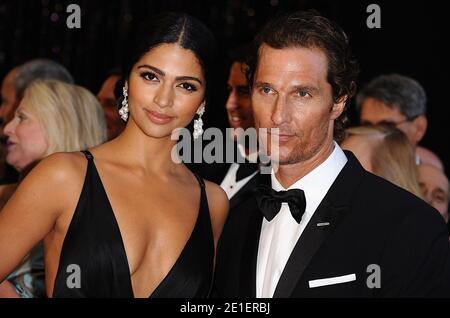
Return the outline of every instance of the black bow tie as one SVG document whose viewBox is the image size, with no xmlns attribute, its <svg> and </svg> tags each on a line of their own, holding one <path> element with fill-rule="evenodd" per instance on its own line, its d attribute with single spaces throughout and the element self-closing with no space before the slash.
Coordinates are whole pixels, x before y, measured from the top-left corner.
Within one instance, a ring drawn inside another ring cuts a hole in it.
<svg viewBox="0 0 450 318">
<path fill-rule="evenodd" d="M 300 223 L 306 207 L 306 201 L 304 191 L 299 189 L 293 189 L 286 191 L 275 191 L 270 187 L 266 185 L 259 185 L 256 190 L 256 198 L 257 204 L 260 210 L 264 216 L 269 222 L 277 215 L 280 210 L 282 203 L 284 202 L 288 203 L 291 213 L 296 222 Z"/>
<path fill-rule="evenodd" d="M 258 171 L 259 167 L 257 163 L 244 162 L 246 163 L 240 163 L 236 174 L 236 182 L 237 182 L 249 176 L 253 173 L 257 171 Z"/>
</svg>

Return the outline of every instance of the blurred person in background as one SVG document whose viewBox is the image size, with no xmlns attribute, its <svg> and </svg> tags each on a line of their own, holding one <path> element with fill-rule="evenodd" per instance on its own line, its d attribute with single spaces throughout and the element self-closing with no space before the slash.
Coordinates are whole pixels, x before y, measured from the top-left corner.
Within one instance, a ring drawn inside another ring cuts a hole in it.
<svg viewBox="0 0 450 318">
<path fill-rule="evenodd" d="M 377 126 L 363 126 L 348 128 L 346 131 L 346 136 L 341 145 L 343 149 L 352 151 L 366 170 L 387 180 L 421 198 L 422 196 L 417 177 L 414 149 L 403 132 L 395 127 L 379 125 Z"/>
<path fill-rule="evenodd" d="M 250 88 L 245 73 L 247 68 L 246 61 L 250 53 L 250 47 L 248 44 L 231 51 L 229 55 L 232 61 L 229 73 L 227 84 L 229 94 L 225 106 L 228 117 L 229 126 L 234 129 L 240 128 L 244 130 L 255 127 L 250 92 Z M 227 165 L 228 169 L 221 177 L 220 185 L 227 194 L 232 206 L 236 206 L 239 203 L 232 199 L 254 188 L 257 185 L 251 181 L 253 176 L 258 172 L 258 165 L 256 155 L 257 149 L 250 149 L 250 146 L 246 144 L 245 139 L 240 135 L 239 131 L 234 131 L 231 136 L 226 136 L 226 138 L 232 138 L 236 144 L 238 158 L 244 158 L 246 162 L 235 162 Z"/>
<path fill-rule="evenodd" d="M 429 150 L 418 145 L 426 133 L 428 123 L 426 115 L 427 107 L 426 108 L 427 99 L 425 91 L 421 85 L 415 80 L 411 78 L 397 74 L 392 74 L 388 75 L 382 75 L 373 79 L 357 94 L 356 101 L 357 108 L 361 125 L 376 125 L 378 124 L 391 125 L 396 127 L 404 132 L 415 149 L 416 159 L 416 163 L 429 163 L 443 170 L 443 165 L 439 157 Z"/>
<path fill-rule="evenodd" d="M 448 224 L 449 218 L 449 213 L 448 211 L 450 195 L 449 188 L 449 181 L 447 177 L 443 171 L 439 169 L 432 165 L 426 164 L 422 164 L 417 167 L 418 173 L 419 184 L 423 193 L 424 199 L 431 205 L 438 210 Z"/>
<path fill-rule="evenodd" d="M 34 59 L 12 69 L 6 76 L 3 81 L 1 91 L 2 102 L 0 109 L 0 184 L 7 184 L 17 182 L 18 175 L 12 167 L 4 163 L 5 161 L 4 157 L 6 154 L 5 145 L 7 137 L 4 134 L 4 127 L 14 116 L 14 112 L 18 106 L 26 88 L 34 81 L 38 79 L 51 79 L 69 83 L 74 83 L 73 78 L 66 68 L 60 64 L 51 60 L 45 59 Z"/>
<path fill-rule="evenodd" d="M 223 188 L 230 200 L 234 197 L 252 188 L 252 185 L 247 185 L 251 178 L 258 170 L 257 156 L 253 156 L 257 149 L 250 151 L 249 146 L 237 131 L 232 130 L 230 134 L 225 134 L 223 146 L 224 154 L 223 163 L 218 162 L 212 164 L 204 163 L 191 163 L 187 165 L 191 170 L 198 173 L 205 178 L 218 184 Z M 225 104 L 228 119 L 229 127 L 235 129 L 239 128 L 245 130 L 249 128 L 254 128 L 254 122 L 249 87 L 245 74 L 246 65 L 245 63 L 249 53 L 249 44 L 232 49 L 228 52 L 229 66 L 227 84 L 228 95 Z M 230 154 L 226 153 L 227 148 L 226 143 L 233 144 L 233 158 L 234 162 L 228 162 L 224 159 Z"/>
<path fill-rule="evenodd" d="M 109 74 L 103 83 L 98 93 L 97 92 L 97 97 L 104 110 L 107 126 L 108 140 L 114 139 L 116 137 L 122 132 L 125 127 L 124 123 L 120 117 L 117 111 L 117 101 L 118 99 L 115 94 L 116 86 L 121 76 L 120 70 L 113 69 Z"/>
<path fill-rule="evenodd" d="M 14 80 L 17 74 L 18 66 L 9 71 L 3 79 L 0 92 L 1 96 L 0 111 L 0 184 L 6 184 L 13 183 L 17 181 L 17 171 L 11 166 L 7 164 L 5 160 L 6 152 L 6 141 L 7 137 L 3 134 L 3 130 L 5 123 L 6 118 L 11 118 L 10 114 L 14 113 L 15 108 L 17 107 L 16 94 L 14 86 Z"/>
<path fill-rule="evenodd" d="M 71 84 L 48 80 L 36 80 L 26 90 L 12 120 L 6 125 L 4 132 L 7 137 L 7 152 L 6 161 L 20 173 L 20 181 L 24 178 L 33 167 L 42 159 L 55 152 L 78 151 L 101 144 L 106 140 L 106 125 L 103 111 L 96 97 L 85 88 Z M 30 253 L 22 264 L 0 286 L 0 296 L 43 297 L 45 293 L 43 252 L 42 245 L 38 244 Z M 0 210 L 4 206 L 16 189 L 17 184 L 5 185 L 0 188 L 1 200 Z"/>
</svg>

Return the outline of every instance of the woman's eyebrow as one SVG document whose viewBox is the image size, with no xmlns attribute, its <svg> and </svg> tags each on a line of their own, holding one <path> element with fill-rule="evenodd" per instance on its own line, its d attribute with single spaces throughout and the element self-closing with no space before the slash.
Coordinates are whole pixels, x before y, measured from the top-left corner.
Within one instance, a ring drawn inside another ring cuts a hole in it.
<svg viewBox="0 0 450 318">
<path fill-rule="evenodd" d="M 164 76 L 165 76 L 165 72 L 153 66 L 147 64 L 143 64 L 143 65 L 138 66 L 138 69 L 143 68 L 147 68 L 152 70 L 159 75 Z"/>
<path fill-rule="evenodd" d="M 137 67 L 139 68 L 137 69 L 146 68 L 150 69 L 159 75 L 164 77 L 166 74 L 166 73 L 158 68 L 147 64 L 144 64 Z M 178 81 L 191 80 L 196 81 L 200 84 L 202 85 L 202 81 L 199 78 L 191 76 L 180 76 L 175 78 Z"/>
</svg>

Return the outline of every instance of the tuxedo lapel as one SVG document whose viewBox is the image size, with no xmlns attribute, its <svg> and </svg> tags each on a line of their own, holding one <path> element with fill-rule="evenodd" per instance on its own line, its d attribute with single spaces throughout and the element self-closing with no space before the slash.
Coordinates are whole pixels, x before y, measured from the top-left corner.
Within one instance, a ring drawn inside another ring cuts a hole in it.
<svg viewBox="0 0 450 318">
<path fill-rule="evenodd" d="M 229 209 L 231 210 L 242 203 L 244 201 L 248 199 L 253 197 L 253 191 L 256 187 L 257 186 L 260 179 L 257 174 L 255 176 L 250 179 L 230 200 L 230 205 Z"/>
<path fill-rule="evenodd" d="M 214 177 L 217 181 L 216 183 L 220 185 L 223 180 L 228 172 L 231 166 L 231 163 L 225 163 L 221 164 L 218 164 L 218 167 L 214 173 Z"/>
<path fill-rule="evenodd" d="M 328 202 L 324 200 L 315 212 L 296 244 L 290 256 L 281 276 L 274 293 L 274 298 L 283 298 L 290 297 L 300 278 L 313 257 L 323 243 L 338 223 L 340 218 L 345 215 L 346 207 L 339 208 L 331 206 Z M 330 225 L 323 225 L 328 223 Z"/>
<path fill-rule="evenodd" d="M 256 298 L 256 272 L 259 241 L 263 216 L 257 207 L 256 201 L 253 195 L 253 191 L 248 190 L 247 193 L 251 195 L 252 204 L 253 210 L 247 211 L 240 211 L 243 213 L 250 213 L 249 221 L 247 229 L 242 258 L 241 269 L 241 277 L 240 275 L 241 287 L 239 293 L 240 297 Z M 266 175 L 258 174 L 251 180 L 255 179 L 250 186 L 254 189 L 259 184 L 271 185 L 270 175 Z"/>
<path fill-rule="evenodd" d="M 262 214 L 258 213 L 260 211 L 255 210 L 252 215 L 247 229 L 247 238 L 243 252 L 242 260 L 241 277 L 241 289 L 239 293 L 240 297 L 255 298 L 256 296 L 256 271 L 258 250 L 261 227 L 262 222 L 263 218 Z"/>
<path fill-rule="evenodd" d="M 296 244 L 290 256 L 281 276 L 274 293 L 273 297 L 283 298 L 290 297 L 299 280 L 312 259 L 323 243 L 338 225 L 341 220 L 349 209 L 351 198 L 360 183 L 365 172 L 357 160 L 351 152 L 345 152 L 348 161 L 338 176 L 312 217 Z"/>
</svg>

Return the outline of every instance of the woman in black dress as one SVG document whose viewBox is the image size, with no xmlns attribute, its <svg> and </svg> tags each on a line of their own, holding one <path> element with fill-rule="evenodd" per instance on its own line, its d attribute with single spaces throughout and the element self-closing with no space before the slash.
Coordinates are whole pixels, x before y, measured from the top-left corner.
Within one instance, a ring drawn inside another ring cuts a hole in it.
<svg viewBox="0 0 450 318">
<path fill-rule="evenodd" d="M 133 47 L 136 51 L 125 74 L 120 114 L 127 123 L 125 130 L 116 139 L 84 152 L 54 154 L 43 160 L 26 178 L 0 214 L 0 280 L 4 279 L 39 240 L 44 239 L 47 293 L 50 297 L 208 297 L 212 280 L 215 249 L 228 209 L 228 199 L 219 186 L 203 180 L 172 160 L 171 151 L 176 142 L 170 138 L 174 129 L 187 126 L 197 113 L 201 115 L 205 106 L 208 78 L 208 68 L 212 61 L 213 37 L 201 22 L 185 14 L 166 13 L 153 19 L 146 32 Z"/>
</svg>

